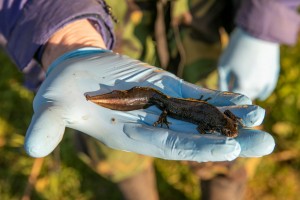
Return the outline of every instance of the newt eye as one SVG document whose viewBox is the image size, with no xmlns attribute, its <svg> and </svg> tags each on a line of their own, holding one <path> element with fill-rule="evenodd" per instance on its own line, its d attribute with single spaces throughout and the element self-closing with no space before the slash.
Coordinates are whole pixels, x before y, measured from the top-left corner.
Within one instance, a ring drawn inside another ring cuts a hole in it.
<svg viewBox="0 0 300 200">
<path fill-rule="evenodd" d="M 231 131 L 229 130 L 227 130 L 225 131 L 227 136 L 231 135 Z"/>
<path fill-rule="evenodd" d="M 238 123 L 234 123 L 234 127 L 237 131 L 238 127 Z"/>
</svg>

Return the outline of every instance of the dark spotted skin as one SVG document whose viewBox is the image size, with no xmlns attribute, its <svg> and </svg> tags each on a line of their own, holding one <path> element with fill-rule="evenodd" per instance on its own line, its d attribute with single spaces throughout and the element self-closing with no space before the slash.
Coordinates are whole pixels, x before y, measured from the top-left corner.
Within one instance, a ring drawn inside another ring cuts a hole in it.
<svg viewBox="0 0 300 200">
<path fill-rule="evenodd" d="M 167 120 L 167 116 L 192 123 L 198 125 L 197 129 L 199 133 L 204 134 L 208 132 L 211 133 L 216 131 L 228 137 L 234 137 L 238 136 L 238 126 L 241 120 L 235 116 L 231 111 L 227 110 L 223 113 L 214 106 L 210 104 L 205 100 L 190 99 L 176 98 L 170 97 L 155 89 L 148 87 L 134 87 L 128 90 L 116 90 L 105 94 L 92 96 L 86 95 L 86 99 L 101 106 L 114 110 L 128 111 L 147 108 L 150 106 L 156 106 L 163 111 L 160 116 L 157 122 L 152 125 L 156 126 L 159 125 L 162 127 L 164 123 L 169 128 L 169 123 Z"/>
</svg>

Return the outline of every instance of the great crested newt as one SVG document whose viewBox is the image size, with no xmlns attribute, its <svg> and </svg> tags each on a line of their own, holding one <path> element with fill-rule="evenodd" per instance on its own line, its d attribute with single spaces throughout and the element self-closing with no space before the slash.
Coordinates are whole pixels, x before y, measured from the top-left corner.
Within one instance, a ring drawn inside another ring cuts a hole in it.
<svg viewBox="0 0 300 200">
<path fill-rule="evenodd" d="M 167 120 L 167 116 L 192 123 L 198 125 L 197 129 L 199 133 L 204 134 L 208 132 L 211 133 L 216 131 L 228 137 L 238 137 L 238 125 L 242 124 L 240 118 L 236 117 L 231 111 L 227 110 L 223 113 L 216 107 L 210 104 L 206 100 L 187 98 L 175 98 L 168 96 L 153 88 L 149 87 L 134 87 L 128 90 L 115 90 L 109 93 L 94 96 L 86 95 L 87 100 L 109 109 L 123 111 L 129 111 L 147 108 L 154 105 L 155 106 L 162 110 L 162 112 L 158 120 L 152 125 L 156 126 L 159 125 L 162 127 L 164 123 L 169 128 L 169 123 Z"/>
</svg>

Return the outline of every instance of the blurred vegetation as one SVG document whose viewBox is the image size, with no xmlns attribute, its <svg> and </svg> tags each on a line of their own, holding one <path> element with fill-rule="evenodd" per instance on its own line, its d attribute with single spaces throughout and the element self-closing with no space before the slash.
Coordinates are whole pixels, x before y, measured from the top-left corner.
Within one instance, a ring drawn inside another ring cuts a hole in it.
<svg viewBox="0 0 300 200">
<path fill-rule="evenodd" d="M 297 45 L 293 47 L 287 47 L 285 46 L 281 48 L 281 70 L 279 80 L 276 89 L 270 97 L 266 101 L 257 103 L 266 109 L 266 117 L 264 123 L 264 129 L 275 137 L 276 143 L 276 149 L 272 155 L 264 157 L 258 167 L 255 175 L 249 184 L 248 195 L 249 199 L 299 199 L 300 183 L 300 127 L 300 82 L 299 78 L 300 74 L 300 42 L 298 41 Z"/>
<path fill-rule="evenodd" d="M 23 139 L 33 111 L 31 103 L 34 95 L 22 86 L 22 74 L 18 71 L 4 54 L 0 52 L 0 142 L 0 200 L 26 199 L 26 195 L 32 199 L 121 199 L 121 194 L 116 185 L 101 177 L 85 165 L 77 156 L 73 148 L 72 133 L 69 129 L 60 146 L 49 156 L 43 159 L 36 159 L 28 157 L 23 150 Z M 276 138 L 276 148 L 274 153 L 254 161 L 259 164 L 255 172 L 249 181 L 246 199 L 276 200 L 281 199 L 298 199 L 300 188 L 300 160 L 299 156 L 300 142 L 300 126 L 299 122 L 300 116 L 300 83 L 299 79 L 300 71 L 300 42 L 294 47 L 282 47 L 281 61 L 282 65 L 279 82 L 275 91 L 265 102 L 256 102 L 267 110 L 263 128 Z M 156 159 L 155 164 L 157 175 L 158 187 L 161 199 L 198 199 L 200 195 L 198 181 L 187 166 L 179 162 Z"/>
</svg>

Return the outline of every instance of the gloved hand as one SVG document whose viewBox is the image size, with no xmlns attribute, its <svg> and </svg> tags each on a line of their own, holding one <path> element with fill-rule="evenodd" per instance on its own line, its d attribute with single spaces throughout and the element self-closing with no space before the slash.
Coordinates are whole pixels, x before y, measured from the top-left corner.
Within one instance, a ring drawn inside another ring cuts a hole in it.
<svg viewBox="0 0 300 200">
<path fill-rule="evenodd" d="M 85 94 L 92 92 L 105 93 L 113 90 L 128 89 L 134 86 L 151 86 L 171 96 L 189 98 L 199 98 L 202 94 L 204 98 L 211 97 L 210 103 L 220 106 L 227 106 L 219 109 L 229 109 L 244 121 L 245 125 L 251 126 L 260 124 L 264 117 L 264 110 L 258 106 L 250 105 L 251 101 L 245 96 L 238 94 L 226 93 L 199 88 L 194 85 L 185 82 L 170 73 L 118 54 L 105 50 L 93 48 L 84 48 L 63 55 L 49 67 L 46 79 L 40 88 L 33 102 L 34 114 L 25 139 L 25 148 L 29 155 L 36 157 L 46 156 L 58 145 L 62 138 L 66 127 L 78 130 L 91 136 L 113 148 L 171 160 L 218 161 L 231 160 L 239 156 L 261 156 L 271 153 L 274 147 L 274 140 L 267 132 L 249 129 L 240 129 L 240 136 L 234 139 L 210 134 L 200 135 L 196 129 L 196 125 L 190 123 L 168 118 L 171 123 L 170 129 L 151 126 L 159 117 L 161 111 L 153 106 L 147 109 L 124 112 L 107 109 L 86 100 Z M 235 104 L 246 105 L 248 106 L 235 106 Z"/>
<path fill-rule="evenodd" d="M 236 28 L 231 35 L 229 43 L 227 47 L 220 58 L 218 70 L 219 72 L 219 89 L 222 91 L 230 91 L 244 94 L 252 99 L 256 99 L 264 100 L 270 95 L 276 86 L 278 78 L 280 65 L 279 60 L 280 53 L 279 48 L 279 44 L 266 41 L 252 37 L 240 28 Z"/>
</svg>

